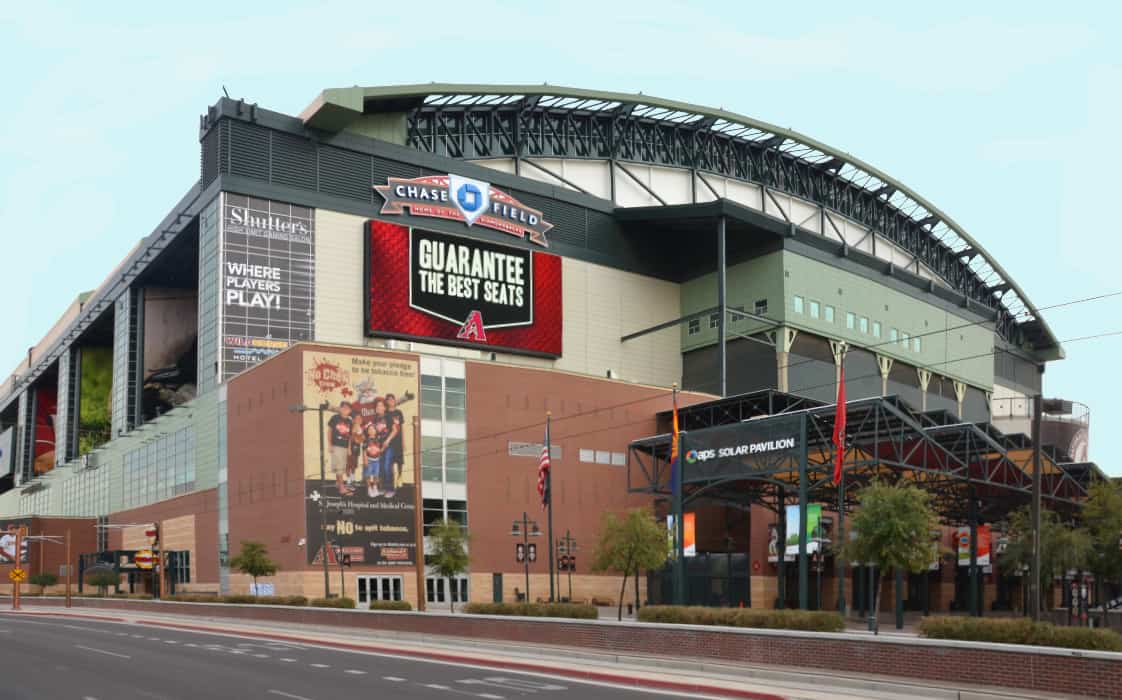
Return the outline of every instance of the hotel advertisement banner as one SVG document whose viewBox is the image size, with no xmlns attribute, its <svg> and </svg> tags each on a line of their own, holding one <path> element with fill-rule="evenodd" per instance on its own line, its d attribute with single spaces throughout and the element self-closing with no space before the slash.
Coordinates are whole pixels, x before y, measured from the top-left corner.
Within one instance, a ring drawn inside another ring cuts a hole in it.
<svg viewBox="0 0 1122 700">
<path fill-rule="evenodd" d="M 562 267 L 560 258 L 547 253 L 372 220 L 367 224 L 366 265 L 367 278 L 366 331 L 371 336 L 409 339 L 554 357 L 562 354 Z"/>
<path fill-rule="evenodd" d="M 316 564 L 324 554 L 321 530 L 321 508 L 325 509 L 327 543 L 341 554 L 350 554 L 352 563 L 381 566 L 413 566 L 416 562 L 416 477 L 414 465 L 413 417 L 417 415 L 417 396 L 419 389 L 419 362 L 414 358 L 305 351 L 303 355 L 303 404 L 308 407 L 329 406 L 322 414 L 324 475 L 321 480 L 320 411 L 305 410 L 303 430 L 308 564 Z"/>
<path fill-rule="evenodd" d="M 221 377 L 223 381 L 285 349 L 296 342 L 314 339 L 314 273 L 315 213 L 313 209 L 280 202 L 226 193 L 223 198 L 220 288 L 221 292 Z"/>
</svg>

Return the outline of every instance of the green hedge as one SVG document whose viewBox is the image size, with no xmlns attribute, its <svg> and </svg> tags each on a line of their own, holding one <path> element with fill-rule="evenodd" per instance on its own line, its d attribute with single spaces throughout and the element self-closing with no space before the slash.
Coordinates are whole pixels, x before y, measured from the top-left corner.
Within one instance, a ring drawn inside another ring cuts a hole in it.
<svg viewBox="0 0 1122 700">
<path fill-rule="evenodd" d="M 370 610 L 412 611 L 412 604 L 408 601 L 385 601 L 375 600 L 370 602 L 369 607 Z"/>
<path fill-rule="evenodd" d="M 1060 647 L 1087 650 L 1122 651 L 1122 636 L 1110 630 L 1079 627 L 1064 627 L 1042 622 L 1035 623 L 1026 618 L 978 618 L 961 616 L 938 616 L 924 618 L 920 624 L 920 635 L 927 638 Z"/>
<path fill-rule="evenodd" d="M 470 614 L 568 618 L 577 619 L 595 619 L 599 616 L 595 606 L 585 604 L 567 603 L 469 603 L 463 606 L 463 611 Z"/>
<path fill-rule="evenodd" d="M 182 594 L 167 597 L 163 599 L 172 602 L 181 602 L 227 604 L 249 604 L 295 606 L 305 606 L 309 603 L 305 596 L 255 596 L 242 594 L 222 596 L 199 594 Z"/>
<path fill-rule="evenodd" d="M 357 605 L 353 599 L 345 597 L 339 597 L 337 598 L 315 598 L 310 601 L 311 607 L 326 608 L 354 609 Z"/>
<path fill-rule="evenodd" d="M 645 622 L 723 626 L 748 628 L 838 632 L 844 630 L 844 620 L 838 613 L 821 611 L 750 609 L 746 608 L 715 608 L 695 606 L 648 606 L 639 610 L 638 619 Z"/>
</svg>

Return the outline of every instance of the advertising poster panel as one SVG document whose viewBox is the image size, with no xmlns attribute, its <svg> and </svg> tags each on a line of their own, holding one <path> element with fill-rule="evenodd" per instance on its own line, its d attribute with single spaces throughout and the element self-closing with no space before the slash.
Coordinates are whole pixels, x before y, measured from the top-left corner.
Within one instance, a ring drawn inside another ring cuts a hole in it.
<svg viewBox="0 0 1122 700">
<path fill-rule="evenodd" d="M 0 433 L 0 477 L 10 475 L 14 466 L 13 439 L 14 427 L 9 427 Z"/>
<path fill-rule="evenodd" d="M 979 567 L 987 567 L 991 565 L 991 526 L 987 524 L 982 524 L 977 526 L 976 562 Z M 967 525 L 959 528 L 956 535 L 958 555 L 958 566 L 970 566 L 970 529 Z"/>
<path fill-rule="evenodd" d="M 322 417 L 324 476 L 321 480 L 320 411 L 304 412 L 304 451 L 308 563 L 317 563 L 324 554 L 320 508 L 325 509 L 327 542 L 340 554 L 350 554 L 352 563 L 383 566 L 413 566 L 416 562 L 416 482 L 412 420 L 417 414 L 417 396 L 419 389 L 419 362 L 415 358 L 312 352 L 303 353 L 303 399 L 305 406 L 329 405 Z"/>
<path fill-rule="evenodd" d="M 367 226 L 367 333 L 372 336 L 417 339 L 545 356 L 560 356 L 562 352 L 562 265 L 559 257 L 541 252 L 371 220 Z"/>
<path fill-rule="evenodd" d="M 221 281 L 221 376 L 223 381 L 300 341 L 314 339 L 314 273 L 315 211 L 309 208 L 234 194 L 225 194 L 223 203 Z"/>
<path fill-rule="evenodd" d="M 787 505 L 786 510 L 786 539 L 785 556 L 797 556 L 799 550 L 800 528 L 799 505 Z M 807 526 L 808 530 L 807 553 L 818 551 L 823 534 L 821 528 L 822 506 L 818 504 L 808 504 L 807 509 Z"/>
<path fill-rule="evenodd" d="M 696 536 L 696 514 L 693 512 L 687 512 L 683 514 L 683 552 L 685 557 L 693 557 L 697 555 Z"/>
<path fill-rule="evenodd" d="M 112 348 L 90 346 L 80 349 L 80 376 L 78 434 L 78 454 L 85 455 L 109 441 L 111 430 L 110 397 L 112 385 Z"/>
<path fill-rule="evenodd" d="M 17 527 L 29 527 L 31 520 L 27 518 L 0 521 L 0 565 L 16 564 L 16 555 L 15 548 Z M 18 563 L 25 564 L 29 563 L 29 556 L 28 539 L 23 539 Z"/>
</svg>

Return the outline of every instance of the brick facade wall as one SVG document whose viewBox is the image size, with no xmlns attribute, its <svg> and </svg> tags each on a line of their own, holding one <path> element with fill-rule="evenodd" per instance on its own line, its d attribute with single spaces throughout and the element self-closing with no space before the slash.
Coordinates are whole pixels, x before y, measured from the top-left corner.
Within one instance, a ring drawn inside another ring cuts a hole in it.
<svg viewBox="0 0 1122 700">
<path fill-rule="evenodd" d="M 77 599 L 74 605 L 105 609 L 150 610 L 154 612 L 319 625 L 564 646 L 672 658 L 694 658 L 790 668 L 876 674 L 954 684 L 999 687 L 1106 698 L 1122 698 L 1122 654 L 1032 649 L 1017 650 L 1006 646 L 838 634 L 716 629 L 687 626 L 505 618 L 425 613 L 385 614 L 303 608 L 285 609 L 248 606 L 194 605 L 87 599 Z"/>
</svg>

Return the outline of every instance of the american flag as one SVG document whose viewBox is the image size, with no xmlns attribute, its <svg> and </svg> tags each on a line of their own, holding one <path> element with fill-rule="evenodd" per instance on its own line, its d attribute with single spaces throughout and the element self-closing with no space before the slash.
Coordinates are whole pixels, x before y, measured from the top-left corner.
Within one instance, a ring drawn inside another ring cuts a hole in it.
<svg viewBox="0 0 1122 700">
<path fill-rule="evenodd" d="M 550 450 L 550 440 L 549 423 L 547 417 L 547 424 L 545 438 L 539 462 L 537 488 L 543 508 L 549 505 L 551 496 L 550 491 L 550 471 L 551 467 Z"/>
</svg>

